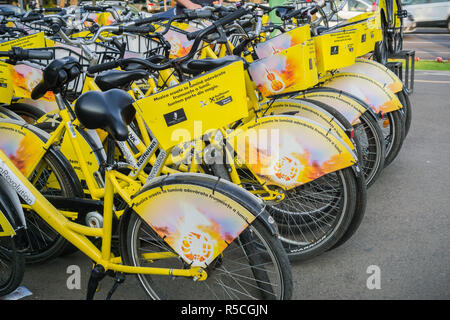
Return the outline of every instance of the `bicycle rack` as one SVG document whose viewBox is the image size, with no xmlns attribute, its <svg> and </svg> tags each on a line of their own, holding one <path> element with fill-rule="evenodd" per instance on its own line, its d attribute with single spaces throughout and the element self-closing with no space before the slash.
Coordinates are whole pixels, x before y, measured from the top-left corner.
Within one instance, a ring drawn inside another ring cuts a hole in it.
<svg viewBox="0 0 450 320">
<path fill-rule="evenodd" d="M 407 93 L 410 94 L 413 92 L 414 84 L 415 59 L 415 50 L 402 50 L 400 52 L 388 55 L 390 59 L 401 59 L 405 61 L 405 67 L 403 71 L 403 67 L 402 62 L 388 62 L 386 66 L 394 72 L 396 73 L 403 83 L 404 86 Z"/>
</svg>

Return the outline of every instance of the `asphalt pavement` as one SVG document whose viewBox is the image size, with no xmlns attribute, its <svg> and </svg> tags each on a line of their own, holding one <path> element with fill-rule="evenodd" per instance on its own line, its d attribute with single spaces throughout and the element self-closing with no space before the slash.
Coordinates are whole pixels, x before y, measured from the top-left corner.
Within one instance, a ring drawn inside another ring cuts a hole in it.
<svg viewBox="0 0 450 320">
<path fill-rule="evenodd" d="M 412 49 L 416 51 L 416 57 L 426 60 L 433 60 L 437 57 L 441 57 L 445 60 L 450 59 L 450 34 L 446 28 L 417 28 L 415 32 L 406 34 L 404 34 L 404 38 L 403 49 Z"/>
</svg>

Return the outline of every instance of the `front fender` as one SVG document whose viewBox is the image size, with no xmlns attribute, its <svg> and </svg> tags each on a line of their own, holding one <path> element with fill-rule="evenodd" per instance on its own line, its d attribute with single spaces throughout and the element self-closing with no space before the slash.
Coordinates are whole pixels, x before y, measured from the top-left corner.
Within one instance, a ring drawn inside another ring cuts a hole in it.
<svg viewBox="0 0 450 320">
<path fill-rule="evenodd" d="M 44 148 L 45 143 L 43 139 L 32 130 L 33 127 L 23 123 L 25 122 L 9 119 L 0 119 L 0 148 L 5 154 L 23 174 L 27 177 L 32 173 L 41 158 L 42 158 L 46 151 Z"/>
<path fill-rule="evenodd" d="M 300 97 L 294 97 L 297 99 L 279 99 L 272 103 L 267 102 L 261 105 L 262 108 L 265 108 L 265 105 L 269 105 L 270 107 L 265 110 L 266 114 L 272 114 L 276 115 L 289 114 L 291 115 L 309 119 L 320 124 L 324 128 L 331 130 L 333 134 L 344 141 L 351 150 L 354 150 L 354 145 L 345 131 L 342 125 L 336 121 L 334 117 L 326 111 L 318 106 L 310 102 L 298 99 Z"/>
<path fill-rule="evenodd" d="M 401 109 L 402 106 L 397 96 L 392 91 L 376 80 L 365 75 L 347 72 L 343 72 L 332 75 L 324 81 L 323 86 L 325 88 L 331 88 L 349 93 L 366 103 L 373 109 L 376 114 L 382 113 L 386 113 Z"/>
<path fill-rule="evenodd" d="M 379 82 L 385 87 L 389 88 L 394 94 L 402 90 L 403 86 L 402 82 L 397 76 L 397 75 L 388 68 L 382 64 L 375 61 L 366 59 L 358 58 L 354 64 L 350 66 L 342 68 L 337 70 L 339 72 L 348 73 L 352 73 L 361 74 L 374 79 Z"/>
<path fill-rule="evenodd" d="M 324 103 L 332 107 L 342 114 L 349 122 L 353 125 L 360 123 L 359 119 L 362 114 L 369 110 L 373 112 L 372 109 L 365 104 L 363 104 L 356 100 L 352 97 L 347 94 L 337 90 L 329 88 L 315 88 L 305 92 L 303 95 L 299 96 L 300 97 Z"/>
<path fill-rule="evenodd" d="M 263 202 L 244 189 L 217 177 L 203 174 L 178 173 L 167 176 L 160 176 L 144 186 L 137 196 L 133 200 L 130 207 L 162 238 L 189 264 L 195 266 L 204 266 L 212 261 L 252 222 L 256 219 L 260 219 L 273 233 L 275 227 L 271 224 Z M 200 253 L 193 254 L 191 246 L 193 237 L 202 242 L 204 250 Z"/>
<path fill-rule="evenodd" d="M 357 155 L 347 146 L 345 142 L 332 134 L 331 130 L 323 128 L 320 124 L 309 119 L 296 116 L 284 115 L 277 116 L 267 116 L 260 118 L 256 118 L 237 129 L 228 137 L 228 142 L 234 149 L 239 159 L 253 174 L 261 184 L 274 185 L 286 189 L 290 189 L 316 179 L 326 174 L 354 165 L 357 161 Z"/>
</svg>

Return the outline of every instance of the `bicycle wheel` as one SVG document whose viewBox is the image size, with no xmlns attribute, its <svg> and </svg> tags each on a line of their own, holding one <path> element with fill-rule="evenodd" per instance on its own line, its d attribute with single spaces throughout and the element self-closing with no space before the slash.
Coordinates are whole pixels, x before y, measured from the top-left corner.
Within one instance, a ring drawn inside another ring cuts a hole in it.
<svg viewBox="0 0 450 320">
<path fill-rule="evenodd" d="M 289 257 L 294 260 L 303 261 L 318 255 L 334 246 L 345 233 L 353 218 L 358 199 L 358 193 L 355 172 L 350 168 L 347 168 L 325 175 L 304 185 L 285 191 L 283 200 L 273 201 L 267 201 L 269 212 L 277 224 L 280 239 Z M 239 168 L 238 173 L 242 183 L 242 187 L 260 194 L 263 190 L 250 171 Z"/>
<path fill-rule="evenodd" d="M 412 118 L 412 109 L 411 102 L 409 98 L 409 96 L 406 92 L 405 88 L 403 88 L 403 90 L 397 93 L 397 97 L 398 97 L 403 107 L 401 110 L 403 111 L 404 123 L 404 134 L 405 138 L 408 135 L 411 124 Z"/>
<path fill-rule="evenodd" d="M 19 286 L 22 281 L 24 275 L 25 269 L 25 262 L 24 255 L 18 251 L 15 243 L 16 239 L 15 237 L 6 236 L 4 237 L 0 237 L 0 297 L 6 295 L 15 290 Z"/>
<path fill-rule="evenodd" d="M 402 115 L 400 110 L 396 110 L 385 114 L 378 121 L 382 130 L 385 142 L 386 152 L 386 156 L 384 164 L 385 167 L 389 165 L 397 156 L 402 146 L 404 138 L 404 128 L 402 119 Z"/>
<path fill-rule="evenodd" d="M 279 230 L 279 236 L 287 253 L 290 258 L 303 261 L 319 255 L 335 245 L 347 230 L 353 218 L 357 201 L 357 188 L 356 178 L 351 168 L 344 169 L 325 175 L 313 181 L 285 192 L 285 198 L 281 201 L 270 204 L 269 211 L 276 222 Z"/>
<path fill-rule="evenodd" d="M 374 59 L 378 62 L 384 65 L 386 65 L 388 61 L 389 51 L 389 35 L 387 31 L 388 27 L 384 14 L 381 14 L 381 22 L 383 37 L 383 39 L 375 44 L 374 53 Z"/>
<path fill-rule="evenodd" d="M 280 243 L 275 236 L 269 234 L 267 229 L 256 219 L 252 224 L 219 255 L 206 269 L 208 276 L 205 281 L 195 281 L 191 278 L 160 276 L 137 274 L 139 281 L 148 296 L 152 299 L 219 299 L 230 300 L 241 299 L 245 300 L 254 299 L 287 299 L 291 297 L 292 287 L 289 269 L 290 265 L 286 255 L 279 255 L 283 250 Z M 149 227 L 137 214 L 133 214 L 128 225 L 127 239 L 129 263 L 134 266 L 146 266 L 168 268 L 185 268 L 190 267 L 177 256 L 170 259 L 164 259 L 151 263 L 141 258 L 143 253 L 166 252 L 174 252 L 154 230 Z"/>
<path fill-rule="evenodd" d="M 368 189 L 377 180 L 383 169 L 386 155 L 384 139 L 383 133 L 376 119 L 369 112 L 365 112 L 359 118 L 360 122 L 354 125 L 355 135 L 357 135 L 361 146 L 362 160 L 361 165 L 366 181 Z"/>
<path fill-rule="evenodd" d="M 27 236 L 29 240 L 29 247 L 24 252 L 27 263 L 40 263 L 56 257 L 67 252 L 72 252 L 74 247 L 52 228 L 36 213 L 32 210 L 24 210 L 27 224 Z M 76 197 L 80 195 L 80 191 L 73 181 L 66 167 L 61 162 L 53 152 L 47 152 L 32 174 L 29 179 L 37 189 L 40 192 L 45 196 L 72 197 Z"/>
<path fill-rule="evenodd" d="M 365 209 L 366 195 L 366 188 L 365 183 L 359 183 L 353 169 L 349 167 L 325 175 L 306 184 L 284 191 L 284 199 L 267 201 L 269 213 L 274 219 L 277 224 L 280 239 L 286 252 L 290 259 L 301 261 L 307 260 L 332 248 L 347 232 L 357 212 L 356 220 L 361 221 Z M 262 195 L 266 192 L 250 171 L 245 168 L 240 168 L 236 171 L 240 178 L 242 187 L 251 192 Z M 226 169 L 218 170 L 219 165 L 213 165 L 214 174 L 230 181 L 229 175 Z M 355 220 L 354 229 L 359 225 Z M 353 230 L 348 234 L 353 234 L 355 230 Z"/>
</svg>

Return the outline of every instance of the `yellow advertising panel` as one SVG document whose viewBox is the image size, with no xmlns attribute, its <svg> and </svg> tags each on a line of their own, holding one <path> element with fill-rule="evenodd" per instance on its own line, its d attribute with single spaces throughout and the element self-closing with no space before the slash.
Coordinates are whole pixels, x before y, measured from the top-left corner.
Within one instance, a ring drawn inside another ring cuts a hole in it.
<svg viewBox="0 0 450 320">
<path fill-rule="evenodd" d="M 0 62 L 0 103 L 10 104 L 13 96 L 13 88 L 10 74 L 9 67 L 7 64 Z"/>
<path fill-rule="evenodd" d="M 343 30 L 345 31 L 340 31 L 322 34 L 313 38 L 315 42 L 316 49 L 317 67 L 319 73 L 323 75 L 328 71 L 336 69 L 350 65 L 354 63 L 356 56 L 355 44 L 357 43 L 356 38 L 359 33 L 355 30 Z"/>
<path fill-rule="evenodd" d="M 256 61 L 250 64 L 249 72 L 258 89 L 264 97 L 307 89 L 317 84 L 318 80 L 315 55 L 314 44 L 313 40 L 309 40 L 304 43 L 289 48 L 278 53 Z"/>
<path fill-rule="evenodd" d="M 164 188 L 155 188 L 143 193 L 135 198 L 133 208 L 174 251 L 189 265 L 195 267 L 207 267 L 255 218 L 249 211 L 229 198 L 219 193 L 203 187 L 191 185 L 177 185 L 166 185 Z"/>
<path fill-rule="evenodd" d="M 206 73 L 187 82 L 182 83 L 135 102 L 135 107 L 141 114 L 146 123 L 161 145 L 166 150 L 178 144 L 199 138 L 208 130 L 221 128 L 247 116 L 248 112 L 245 87 L 243 63 L 238 61 L 217 70 Z"/>
<path fill-rule="evenodd" d="M 40 33 L 32 34 L 27 36 L 12 40 L 1 43 L 0 44 L 0 51 L 6 51 L 11 49 L 11 47 L 19 47 L 28 49 L 33 48 L 42 48 L 46 46 L 45 37 L 44 32 L 38 32 Z"/>
<path fill-rule="evenodd" d="M 288 31 L 266 41 L 256 45 L 255 50 L 256 53 L 260 59 L 276 54 L 280 52 L 296 45 L 304 43 L 306 41 L 311 39 L 311 33 L 309 24 L 307 24 L 302 26 Z"/>
<path fill-rule="evenodd" d="M 356 44 L 355 43 L 356 56 L 362 56 L 374 50 L 375 46 L 375 43 L 382 40 L 382 33 L 380 16 L 379 12 L 372 12 L 368 13 L 364 13 L 347 20 L 346 23 L 350 22 L 354 22 L 356 24 L 341 28 L 344 30 L 357 29 L 359 33 Z"/>
<path fill-rule="evenodd" d="M 286 189 L 290 189 L 314 180 L 324 175 L 354 165 L 357 160 L 356 156 L 342 140 L 330 133 L 330 130 L 311 120 L 297 116 L 280 115 L 278 116 L 266 116 L 247 123 L 233 132 L 227 137 L 228 141 L 233 147 L 240 159 L 262 184 L 268 185 L 275 185 Z"/>
<path fill-rule="evenodd" d="M 24 127 L 22 123 L 13 123 L 12 120 L 0 120 L 0 148 L 4 153 L 23 174 L 27 177 L 31 174 L 41 158 L 46 151 L 43 147 L 44 142 L 32 132 L 28 129 Z"/>
</svg>

